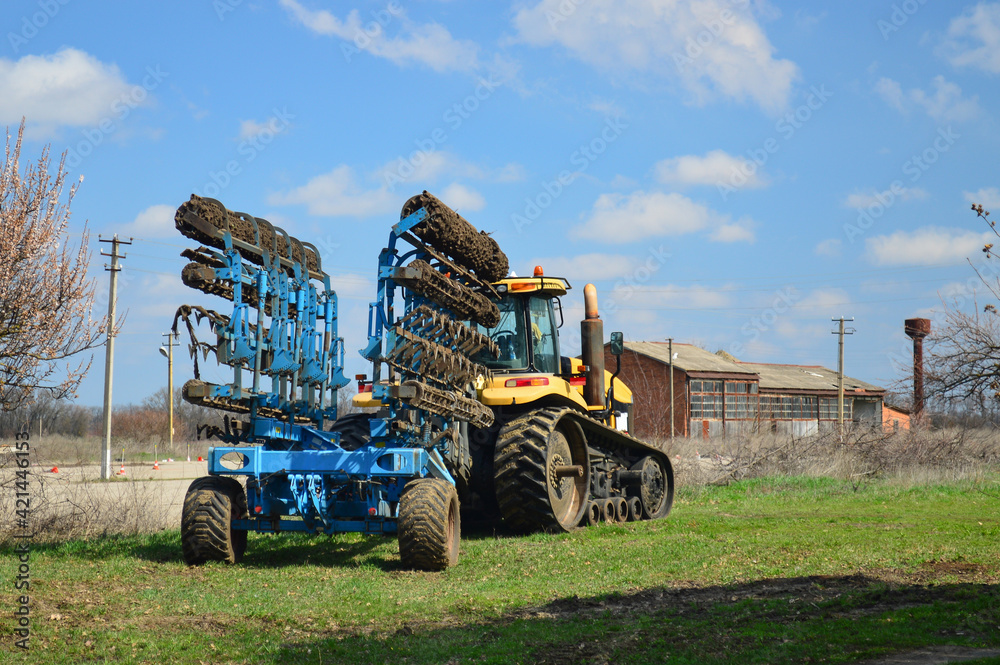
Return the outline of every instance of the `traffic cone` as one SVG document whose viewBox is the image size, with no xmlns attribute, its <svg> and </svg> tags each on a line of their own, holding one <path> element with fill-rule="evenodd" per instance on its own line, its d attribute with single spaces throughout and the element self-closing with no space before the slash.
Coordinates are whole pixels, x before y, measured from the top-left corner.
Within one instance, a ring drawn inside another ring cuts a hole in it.
<svg viewBox="0 0 1000 665">
<path fill-rule="evenodd" d="M 116 474 L 122 476 L 126 475 L 126 471 L 123 462 L 118 473 Z"/>
<path fill-rule="evenodd" d="M 204 460 L 202 456 L 198 456 L 197 461 L 199 462 L 203 462 Z"/>
<path fill-rule="evenodd" d="M 152 469 L 154 470 L 158 470 L 160 469 L 158 460 L 154 460 L 154 463 Z"/>
<path fill-rule="evenodd" d="M 59 470 L 57 466 L 53 466 L 51 470 L 49 471 L 52 473 L 59 473 Z"/>
</svg>

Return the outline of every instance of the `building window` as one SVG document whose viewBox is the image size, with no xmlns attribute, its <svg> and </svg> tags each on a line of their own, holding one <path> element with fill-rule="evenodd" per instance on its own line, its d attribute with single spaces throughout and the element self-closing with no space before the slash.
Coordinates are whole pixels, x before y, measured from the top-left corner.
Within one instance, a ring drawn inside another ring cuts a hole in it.
<svg viewBox="0 0 1000 665">
<path fill-rule="evenodd" d="M 820 399 L 819 407 L 821 420 L 837 420 L 837 398 L 828 398 L 824 397 Z M 853 404 L 853 399 L 845 396 L 844 401 L 844 420 L 852 420 Z"/>
<path fill-rule="evenodd" d="M 817 398 L 813 396 L 793 395 L 760 395 L 760 414 L 762 419 L 779 420 L 795 420 L 816 419 L 818 405 Z"/>
<path fill-rule="evenodd" d="M 755 420 L 757 415 L 757 383 L 728 381 L 725 384 L 725 416 L 727 420 Z"/>
<path fill-rule="evenodd" d="M 690 389 L 691 419 L 723 419 L 723 382 L 710 380 L 690 380 Z"/>
</svg>

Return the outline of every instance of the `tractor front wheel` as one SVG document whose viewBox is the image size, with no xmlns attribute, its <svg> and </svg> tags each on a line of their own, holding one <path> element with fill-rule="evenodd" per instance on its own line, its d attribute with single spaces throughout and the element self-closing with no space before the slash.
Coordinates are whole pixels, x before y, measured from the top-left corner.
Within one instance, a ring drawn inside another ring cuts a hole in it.
<svg viewBox="0 0 1000 665">
<path fill-rule="evenodd" d="M 188 565 L 199 565 L 209 561 L 221 561 L 232 564 L 240 561 L 245 551 L 247 543 L 247 531 L 233 529 L 232 524 L 233 519 L 244 519 L 248 516 L 246 495 L 240 483 L 233 478 L 208 476 L 194 480 L 189 487 L 183 505 L 181 527 L 182 548 L 185 561 Z"/>
</svg>

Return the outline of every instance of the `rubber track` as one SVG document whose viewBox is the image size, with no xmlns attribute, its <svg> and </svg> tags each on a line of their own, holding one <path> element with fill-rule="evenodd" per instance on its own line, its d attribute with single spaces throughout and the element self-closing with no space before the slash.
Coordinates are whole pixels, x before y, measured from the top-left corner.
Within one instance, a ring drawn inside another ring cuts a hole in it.
<svg viewBox="0 0 1000 665">
<path fill-rule="evenodd" d="M 407 483 L 401 495 L 399 507 L 398 536 L 400 556 L 404 567 L 430 571 L 439 571 L 457 563 L 460 535 L 460 514 L 455 487 L 446 481 L 434 478 L 419 478 Z M 455 530 L 455 542 L 450 544 L 448 526 L 450 510 L 454 510 Z"/>
<path fill-rule="evenodd" d="M 245 552 L 247 540 L 247 531 L 235 531 L 231 529 L 231 519 L 243 519 L 247 517 L 247 503 L 243 487 L 233 478 L 209 476 L 196 479 L 189 486 L 183 504 L 181 527 L 181 537 L 184 559 L 188 565 L 199 565 L 208 561 L 239 562 Z"/>
<path fill-rule="evenodd" d="M 500 431 L 497 438 L 494 461 L 496 497 L 505 523 L 514 530 L 523 532 L 564 530 L 552 512 L 547 488 L 546 461 L 545 449 L 549 436 L 562 416 L 571 409 L 565 408 L 546 408 L 530 412 L 510 421 Z"/>
<path fill-rule="evenodd" d="M 458 282 L 447 277 L 422 260 L 417 259 L 405 266 L 419 272 L 416 278 L 396 278 L 397 282 L 415 292 L 428 298 L 453 313 L 460 319 L 474 321 L 488 328 L 494 327 L 499 323 L 500 317 L 498 306 L 481 294 Z"/>
<path fill-rule="evenodd" d="M 479 231 L 459 214 L 425 190 L 422 194 L 413 197 L 404 204 L 401 214 L 401 220 L 423 207 L 427 213 L 427 218 L 411 230 L 413 233 L 429 245 L 453 258 L 457 262 L 474 271 L 479 277 L 487 282 L 496 282 L 508 275 L 509 265 L 508 259 L 494 239 L 484 232 Z"/>
<path fill-rule="evenodd" d="M 203 244 L 222 249 L 225 246 L 221 236 L 209 236 L 190 226 L 185 219 L 186 214 L 191 212 L 220 230 L 226 230 L 228 220 L 229 228 L 234 238 L 257 247 L 252 223 L 244 213 L 236 213 L 218 205 L 215 201 L 192 194 L 190 200 L 182 204 L 175 213 L 175 227 L 185 236 Z M 275 239 L 277 239 L 277 253 L 283 257 L 288 257 L 288 242 L 283 234 L 277 233 L 268 221 L 258 218 L 254 218 L 258 226 L 260 237 L 260 246 L 273 253 Z M 311 271 L 318 271 L 318 263 L 314 252 L 305 246 L 296 238 L 289 236 L 292 247 L 292 260 L 301 263 L 304 252 L 306 260 L 305 267 Z M 259 265 L 262 260 L 262 252 L 243 257 Z M 289 275 L 293 272 L 288 268 Z"/>
</svg>

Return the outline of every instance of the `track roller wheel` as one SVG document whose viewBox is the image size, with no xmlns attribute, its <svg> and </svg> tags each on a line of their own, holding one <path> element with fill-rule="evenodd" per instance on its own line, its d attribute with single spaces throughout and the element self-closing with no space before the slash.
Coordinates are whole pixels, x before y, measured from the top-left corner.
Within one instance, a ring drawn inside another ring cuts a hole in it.
<svg viewBox="0 0 1000 665">
<path fill-rule="evenodd" d="M 221 561 L 232 564 L 241 561 L 247 545 L 247 531 L 232 529 L 232 520 L 247 518 L 247 504 L 245 492 L 239 482 L 232 478 L 212 476 L 195 479 L 188 488 L 183 505 L 181 525 L 181 537 L 184 560 L 189 565 L 199 565 L 209 561 Z"/>
<path fill-rule="evenodd" d="M 628 519 L 629 514 L 628 505 L 626 499 L 622 497 L 614 497 L 609 500 L 614 504 L 615 517 L 614 521 L 620 523 L 625 523 Z"/>
<path fill-rule="evenodd" d="M 632 468 L 642 472 L 639 491 L 644 514 L 647 519 L 659 519 L 664 517 L 671 511 L 674 491 L 674 483 L 672 469 L 667 461 L 666 466 L 654 456 L 650 454 Z"/>
<path fill-rule="evenodd" d="M 586 516 L 586 524 L 589 526 L 595 526 L 601 522 L 601 508 L 597 501 L 588 502 Z"/>
<path fill-rule="evenodd" d="M 440 571 L 458 563 L 460 538 L 460 517 L 458 496 L 454 486 L 443 480 L 432 478 L 418 478 L 407 483 L 400 497 L 398 531 L 399 550 L 403 565 L 407 568 L 430 571 Z"/>
<path fill-rule="evenodd" d="M 631 497 L 627 500 L 628 514 L 628 522 L 637 521 L 642 519 L 642 501 L 637 497 Z"/>
<path fill-rule="evenodd" d="M 570 409 L 546 408 L 529 413 L 507 423 L 498 434 L 494 463 L 497 500 L 506 524 L 517 531 L 567 531 L 577 526 L 586 512 L 590 478 L 589 455 L 583 429 L 571 419 L 561 417 Z"/>
<path fill-rule="evenodd" d="M 604 524 L 613 524 L 616 520 L 616 507 L 614 501 L 611 499 L 599 499 L 601 520 Z"/>
</svg>

